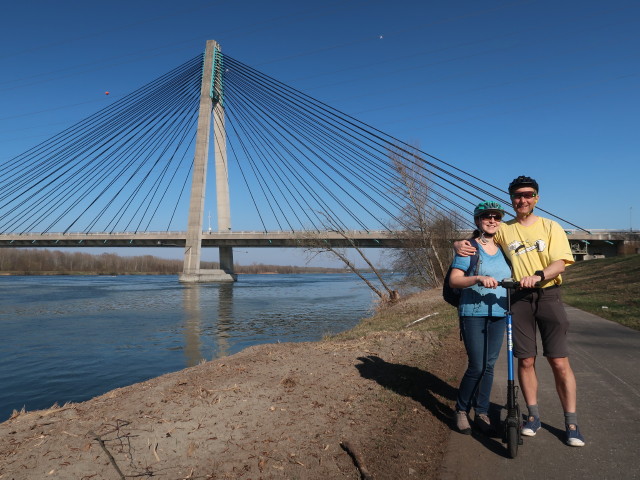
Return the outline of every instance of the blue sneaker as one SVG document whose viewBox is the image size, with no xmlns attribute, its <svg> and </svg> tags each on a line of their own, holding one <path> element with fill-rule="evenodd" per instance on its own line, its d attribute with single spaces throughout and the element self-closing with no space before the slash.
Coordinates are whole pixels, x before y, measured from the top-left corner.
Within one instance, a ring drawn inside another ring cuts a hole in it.
<svg viewBox="0 0 640 480">
<path fill-rule="evenodd" d="M 572 424 L 570 425 L 566 425 L 566 444 L 570 446 L 581 447 L 585 445 L 584 437 L 581 434 L 577 425 Z"/>
<path fill-rule="evenodd" d="M 529 416 L 526 421 L 522 426 L 521 433 L 522 435 L 531 437 L 536 435 L 537 431 L 541 428 L 541 423 L 539 417 Z"/>
</svg>

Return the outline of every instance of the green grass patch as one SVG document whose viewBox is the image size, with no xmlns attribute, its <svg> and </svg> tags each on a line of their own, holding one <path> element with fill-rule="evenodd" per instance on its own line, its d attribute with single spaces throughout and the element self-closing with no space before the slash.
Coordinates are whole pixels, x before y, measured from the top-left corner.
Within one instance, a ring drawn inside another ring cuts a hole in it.
<svg viewBox="0 0 640 480">
<path fill-rule="evenodd" d="M 563 300 L 570 305 L 640 331 L 640 255 L 628 255 L 580 262 L 568 267 L 563 276 Z"/>
</svg>

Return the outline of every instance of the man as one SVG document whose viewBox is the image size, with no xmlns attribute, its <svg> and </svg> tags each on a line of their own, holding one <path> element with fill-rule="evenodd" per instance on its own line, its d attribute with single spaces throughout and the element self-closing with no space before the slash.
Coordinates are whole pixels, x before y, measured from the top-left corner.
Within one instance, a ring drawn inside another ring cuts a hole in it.
<svg viewBox="0 0 640 480">
<path fill-rule="evenodd" d="M 536 326 L 540 331 L 544 354 L 552 369 L 558 395 L 564 411 L 567 446 L 584 446 L 585 441 L 578 428 L 576 409 L 576 380 L 568 359 L 567 335 L 569 323 L 560 296 L 561 275 L 567 266 L 574 262 L 567 236 L 558 223 L 534 214 L 534 209 L 539 199 L 539 185 L 534 179 L 520 175 L 509 184 L 509 192 L 516 218 L 502 224 L 494 239 L 501 247 L 511 262 L 515 279 L 520 282 L 521 288 L 515 292 L 512 298 L 512 310 L 514 321 L 514 355 L 518 360 L 518 373 L 519 381 L 528 409 L 528 416 L 522 427 L 522 435 L 534 437 L 541 426 L 537 397 L 538 383 L 535 367 L 537 351 L 536 336 Z M 475 250 L 466 240 L 454 243 L 458 254 L 473 254 Z"/>
</svg>

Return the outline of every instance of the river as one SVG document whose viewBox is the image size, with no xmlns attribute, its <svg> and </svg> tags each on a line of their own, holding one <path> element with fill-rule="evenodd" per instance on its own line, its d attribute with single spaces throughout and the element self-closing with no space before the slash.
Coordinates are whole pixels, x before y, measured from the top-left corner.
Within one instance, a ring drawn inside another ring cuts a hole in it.
<svg viewBox="0 0 640 480">
<path fill-rule="evenodd" d="M 370 289 L 353 274 L 299 274 L 295 275 L 241 275 L 238 282 L 230 284 L 181 285 L 176 276 L 17 276 L 0 276 L 0 421 L 6 420 L 14 410 L 50 408 L 54 403 L 80 402 L 114 389 L 197 364 L 201 361 L 235 353 L 250 345 L 279 342 L 315 341 L 328 334 L 346 330 L 370 313 L 374 300 Z"/>
</svg>

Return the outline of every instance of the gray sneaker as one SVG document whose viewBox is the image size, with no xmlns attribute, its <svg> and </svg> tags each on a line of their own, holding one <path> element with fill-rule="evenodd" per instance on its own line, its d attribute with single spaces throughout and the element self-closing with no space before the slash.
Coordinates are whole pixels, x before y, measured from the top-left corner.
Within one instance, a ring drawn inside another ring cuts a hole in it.
<svg viewBox="0 0 640 480">
<path fill-rule="evenodd" d="M 467 412 L 461 411 L 456 411 L 456 425 L 461 434 L 471 435 L 471 428 Z"/>
</svg>

